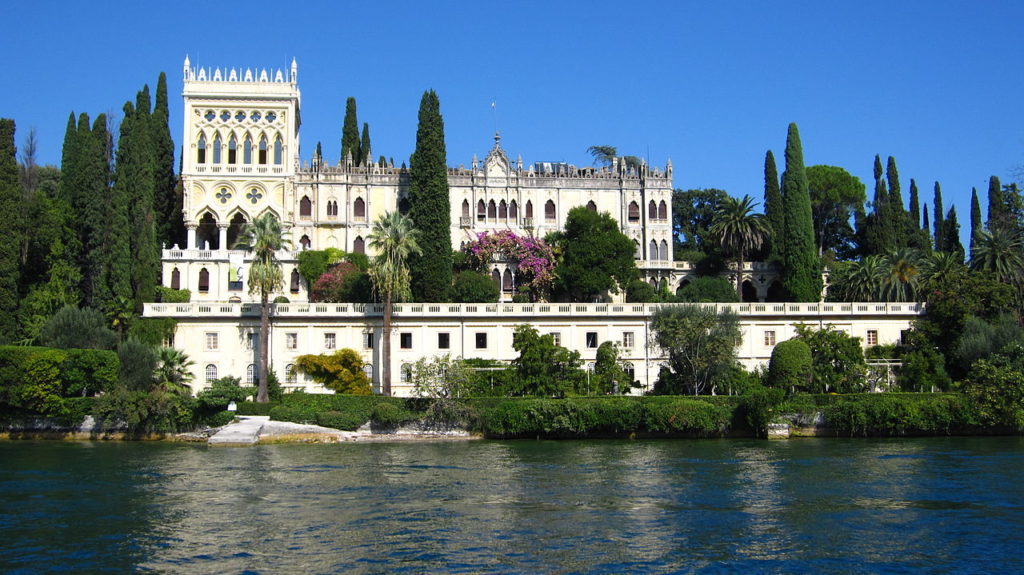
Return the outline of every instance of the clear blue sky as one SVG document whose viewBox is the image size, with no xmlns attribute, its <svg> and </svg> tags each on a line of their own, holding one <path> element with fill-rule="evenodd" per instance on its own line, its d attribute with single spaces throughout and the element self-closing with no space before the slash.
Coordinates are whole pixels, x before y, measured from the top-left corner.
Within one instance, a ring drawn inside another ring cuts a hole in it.
<svg viewBox="0 0 1024 575">
<path fill-rule="evenodd" d="M 946 207 L 955 203 L 962 225 L 967 224 L 971 186 L 984 193 L 990 174 L 1011 182 L 1024 160 L 1024 47 L 1021 36 L 1024 2 L 601 2 L 582 2 L 358 2 L 246 3 L 228 7 L 206 2 L 127 2 L 75 5 L 49 1 L 7 3 L 0 45 L 9 58 L 0 89 L 0 115 L 17 120 L 20 140 L 31 126 L 37 130 L 41 163 L 57 164 L 68 112 L 115 113 L 145 82 L 153 86 L 160 71 L 168 73 L 172 130 L 180 147 L 182 63 L 187 54 L 196 66 L 284 68 L 297 59 L 302 97 L 302 157 L 307 160 L 320 140 L 330 161 L 338 160 L 345 98 L 357 97 L 359 120 L 370 124 L 374 152 L 403 161 L 413 151 L 419 98 L 426 88 L 438 91 L 445 121 L 449 165 L 469 164 L 473 154 L 486 155 L 496 126 L 506 151 L 527 161 L 562 161 L 589 166 L 588 145 L 607 144 L 661 166 L 671 157 L 677 188 L 720 187 L 737 196 L 762 197 L 764 151 L 774 150 L 781 170 L 788 122 L 800 125 L 806 164 L 838 164 L 870 185 L 873 155 L 896 156 L 905 195 L 914 177 L 930 206 L 933 181 L 941 181 Z"/>
</svg>

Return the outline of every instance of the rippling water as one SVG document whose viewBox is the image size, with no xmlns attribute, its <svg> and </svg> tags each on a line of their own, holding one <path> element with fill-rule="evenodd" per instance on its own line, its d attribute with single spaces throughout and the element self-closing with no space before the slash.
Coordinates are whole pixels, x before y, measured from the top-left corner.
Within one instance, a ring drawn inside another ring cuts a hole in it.
<svg viewBox="0 0 1024 575">
<path fill-rule="evenodd" d="M 214 449 L 192 445 L 141 443 L 0 442 L 0 573 L 156 573 L 1024 573 L 1024 437 L 875 440 L 804 439 L 779 442 L 720 440 L 549 442 L 457 442 L 285 445 Z"/>
</svg>

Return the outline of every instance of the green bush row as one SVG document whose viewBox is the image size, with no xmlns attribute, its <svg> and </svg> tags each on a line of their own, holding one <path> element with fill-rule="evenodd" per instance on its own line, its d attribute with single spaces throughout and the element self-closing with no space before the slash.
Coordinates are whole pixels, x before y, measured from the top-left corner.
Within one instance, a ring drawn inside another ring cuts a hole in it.
<svg viewBox="0 0 1024 575">
<path fill-rule="evenodd" d="M 851 396 L 838 396 L 822 408 L 826 427 L 833 429 L 837 434 L 853 436 L 968 433 L 982 430 L 982 423 L 977 410 L 964 395 L 957 394 L 859 394 Z"/>
<path fill-rule="evenodd" d="M 0 346 L 0 404 L 31 411 L 47 417 L 68 417 L 73 409 L 67 398 L 91 396 L 113 387 L 118 380 L 120 364 L 116 353 L 104 350 L 58 349 L 38 347 Z"/>
</svg>

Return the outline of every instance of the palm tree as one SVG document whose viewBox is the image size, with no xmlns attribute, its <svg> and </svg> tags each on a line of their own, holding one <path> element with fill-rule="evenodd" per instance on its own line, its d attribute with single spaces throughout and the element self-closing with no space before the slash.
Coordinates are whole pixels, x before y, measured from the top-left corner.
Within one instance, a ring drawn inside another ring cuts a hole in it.
<svg viewBox="0 0 1024 575">
<path fill-rule="evenodd" d="M 922 265 L 922 258 L 917 250 L 910 248 L 900 248 L 882 256 L 881 300 L 885 301 L 900 302 L 916 300 L 921 279 Z"/>
<path fill-rule="evenodd" d="M 259 364 L 257 402 L 265 403 L 269 401 L 267 380 L 269 340 L 269 296 L 282 288 L 283 282 L 283 275 L 280 264 L 276 256 L 277 251 L 290 246 L 290 242 L 284 238 L 280 221 L 272 214 L 267 212 L 242 227 L 238 242 L 233 246 L 253 253 L 248 276 L 250 294 L 260 293 L 261 317 L 259 343 Z"/>
<path fill-rule="evenodd" d="M 369 272 L 375 291 L 383 301 L 384 307 L 382 343 L 382 391 L 384 395 L 391 395 L 391 328 L 392 302 L 410 298 L 410 273 L 407 262 L 411 255 L 423 253 L 418 244 L 419 231 L 414 228 L 411 219 L 398 212 L 385 212 L 375 222 L 369 238 L 369 245 L 375 252 Z"/>
<path fill-rule="evenodd" d="M 175 385 L 186 386 L 194 377 L 190 368 L 195 364 L 184 352 L 170 347 L 162 346 L 157 349 L 158 361 L 154 376 L 158 383 L 169 383 Z"/>
<path fill-rule="evenodd" d="M 963 263 L 963 259 L 959 253 L 953 252 L 942 252 L 932 251 L 924 255 L 922 263 L 921 280 L 921 285 L 928 286 L 933 282 L 955 275 L 962 274 L 966 269 Z"/>
<path fill-rule="evenodd" d="M 879 295 L 883 270 L 882 259 L 876 255 L 869 255 L 859 261 L 851 262 L 842 285 L 836 285 L 842 292 L 842 301 L 876 301 L 880 299 Z"/>
<path fill-rule="evenodd" d="M 998 226 L 995 230 L 981 231 L 976 238 L 974 254 L 970 262 L 971 269 L 990 271 L 1001 281 L 1013 285 L 1018 285 L 1024 278 L 1024 238 L 1019 234 Z"/>
<path fill-rule="evenodd" d="M 588 147 L 587 152 L 592 155 L 595 163 L 602 166 L 610 166 L 614 157 L 617 155 L 617 150 L 616 146 L 600 145 Z"/>
<path fill-rule="evenodd" d="M 739 200 L 728 196 L 718 203 L 710 233 L 725 251 L 734 255 L 736 263 L 736 287 L 741 302 L 742 300 L 742 287 L 741 282 L 742 266 L 746 255 L 762 247 L 770 234 L 768 223 L 763 214 L 752 213 L 755 203 L 748 195 Z"/>
</svg>

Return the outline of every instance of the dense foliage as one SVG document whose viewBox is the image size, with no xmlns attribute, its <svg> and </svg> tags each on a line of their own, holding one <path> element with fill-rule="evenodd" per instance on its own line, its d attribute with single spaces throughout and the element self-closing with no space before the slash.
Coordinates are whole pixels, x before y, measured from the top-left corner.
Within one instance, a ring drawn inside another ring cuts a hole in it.
<svg viewBox="0 0 1024 575">
<path fill-rule="evenodd" d="M 415 149 L 410 161 L 409 216 L 420 235 L 419 241 L 423 254 L 411 253 L 409 260 L 412 293 L 415 301 L 434 302 L 448 302 L 452 283 L 451 222 L 444 128 L 438 96 L 433 90 L 427 90 L 421 99 Z"/>
<path fill-rule="evenodd" d="M 300 355 L 295 360 L 294 369 L 308 375 L 315 381 L 340 394 L 367 395 L 371 394 L 370 381 L 364 370 L 364 363 L 358 353 L 345 347 L 329 355 Z"/>
<path fill-rule="evenodd" d="M 555 287 L 573 301 L 592 301 L 607 292 L 617 294 L 620 289 L 639 276 L 634 259 L 635 248 L 632 240 L 620 231 L 618 222 L 607 212 L 599 213 L 584 206 L 579 206 L 570 210 L 567 215 L 564 231 L 558 235 L 557 248 L 562 255 L 555 271 L 556 278 Z"/>
<path fill-rule="evenodd" d="M 815 246 L 813 218 L 807 178 L 804 166 L 802 147 L 798 130 L 796 124 L 790 124 L 785 154 L 786 169 L 782 176 L 782 191 L 785 220 L 785 226 L 782 242 L 783 261 L 782 274 L 783 285 L 790 301 L 820 301 L 822 294 L 822 284 L 821 267 Z"/>
<path fill-rule="evenodd" d="M 517 276 L 518 291 L 527 293 L 532 301 L 537 301 L 549 294 L 554 281 L 555 259 L 552 249 L 544 240 L 526 236 L 520 236 L 508 230 L 501 230 L 494 233 L 480 233 L 475 241 L 471 242 L 464 248 L 467 264 L 482 273 L 489 273 L 489 269 L 496 257 L 500 257 L 515 268 Z"/>
<path fill-rule="evenodd" d="M 655 342 L 667 356 L 671 371 L 655 384 L 654 392 L 663 395 L 686 395 L 714 394 L 722 376 L 736 363 L 736 350 L 740 342 L 741 335 L 738 316 L 730 311 L 716 312 L 713 307 L 697 305 L 676 305 L 659 308 L 653 316 L 651 322 Z"/>
</svg>

